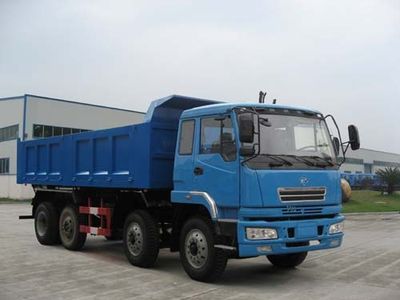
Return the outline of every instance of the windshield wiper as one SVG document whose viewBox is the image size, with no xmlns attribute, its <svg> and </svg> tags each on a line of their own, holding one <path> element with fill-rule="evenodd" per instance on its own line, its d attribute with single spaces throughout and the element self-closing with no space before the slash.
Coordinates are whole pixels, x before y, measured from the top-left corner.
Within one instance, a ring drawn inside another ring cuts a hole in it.
<svg viewBox="0 0 400 300">
<path fill-rule="evenodd" d="M 316 167 L 324 167 L 327 165 L 323 165 L 316 163 L 314 163 L 306 159 L 305 157 L 293 155 L 287 154 L 274 154 L 274 156 L 278 156 L 278 157 L 282 158 L 282 156 L 284 157 L 288 157 L 292 158 L 309 166 Z"/>
<path fill-rule="evenodd" d="M 325 157 L 315 156 L 301 156 L 301 157 L 314 159 L 325 163 L 321 166 L 335 166 L 335 163 L 332 162 L 330 158 L 326 157 L 325 159 Z M 320 164 L 316 165 L 318 166 L 322 165 Z"/>
<path fill-rule="evenodd" d="M 293 164 L 288 160 L 283 158 L 282 155 L 278 154 L 261 154 L 262 156 L 266 156 L 271 158 L 275 160 L 276 161 L 280 160 L 282 162 L 287 165 L 292 166 Z"/>
<path fill-rule="evenodd" d="M 280 167 L 284 165 L 287 165 L 292 166 L 293 164 L 289 161 L 283 158 L 273 154 L 260 154 L 249 158 L 242 162 L 243 163 L 247 162 L 255 158 L 260 156 L 263 157 L 268 157 L 268 158 L 273 160 L 273 162 L 268 162 L 269 167 Z"/>
</svg>

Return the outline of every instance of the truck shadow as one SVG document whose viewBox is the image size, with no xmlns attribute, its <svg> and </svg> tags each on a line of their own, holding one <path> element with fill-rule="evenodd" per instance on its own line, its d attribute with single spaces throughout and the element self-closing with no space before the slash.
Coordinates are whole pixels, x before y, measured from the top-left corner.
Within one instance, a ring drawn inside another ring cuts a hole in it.
<svg viewBox="0 0 400 300">
<path fill-rule="evenodd" d="M 229 260 L 226 270 L 222 278 L 211 285 L 222 286 L 232 286 L 254 287 L 261 286 L 265 287 L 272 286 L 270 287 L 284 286 L 296 276 L 298 281 L 305 280 L 309 283 L 314 279 L 302 273 L 309 273 L 300 269 L 283 269 L 277 268 L 272 265 L 263 257 L 254 258 L 239 260 L 233 259 Z M 82 249 L 81 254 L 91 256 L 89 257 L 117 265 L 137 268 L 130 265 L 125 257 L 122 245 L 122 241 L 106 241 L 104 238 L 96 237 L 94 238 L 89 238 L 84 248 Z M 169 275 L 173 275 L 179 281 L 190 281 L 190 279 L 186 274 L 181 265 L 179 253 L 172 253 L 167 249 L 161 249 L 156 265 L 152 268 L 152 272 L 159 272 L 160 276 Z"/>
</svg>

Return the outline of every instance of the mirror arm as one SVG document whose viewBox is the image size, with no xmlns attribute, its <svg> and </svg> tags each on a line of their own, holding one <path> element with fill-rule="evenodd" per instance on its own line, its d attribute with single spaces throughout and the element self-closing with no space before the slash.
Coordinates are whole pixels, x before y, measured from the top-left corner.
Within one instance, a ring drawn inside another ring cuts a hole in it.
<svg viewBox="0 0 400 300">
<path fill-rule="evenodd" d="M 350 141 L 343 143 L 343 145 L 346 145 L 344 152 L 345 153 L 346 153 L 350 145 Z"/>
<path fill-rule="evenodd" d="M 250 160 L 258 156 L 259 154 L 260 153 L 256 153 L 252 155 L 253 156 L 248 157 L 245 159 L 241 161 L 241 165 L 245 165 L 243 164 Z M 253 148 L 254 150 L 254 146 L 258 144 L 253 144 Z"/>
<path fill-rule="evenodd" d="M 326 115 L 324 118 L 325 122 L 327 118 L 331 118 L 337 130 L 340 142 L 341 148 L 343 154 L 343 158 L 341 162 L 337 164 L 340 166 L 345 162 L 346 158 L 346 156 L 345 155 L 348 148 L 348 144 L 346 148 L 344 148 L 345 143 L 343 143 L 341 135 L 340 130 L 334 117 L 330 114 Z"/>
</svg>

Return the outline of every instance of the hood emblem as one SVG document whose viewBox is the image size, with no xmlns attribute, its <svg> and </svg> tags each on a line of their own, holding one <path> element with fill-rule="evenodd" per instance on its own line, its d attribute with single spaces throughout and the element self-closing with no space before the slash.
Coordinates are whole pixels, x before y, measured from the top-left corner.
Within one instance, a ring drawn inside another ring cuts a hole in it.
<svg viewBox="0 0 400 300">
<path fill-rule="evenodd" d="M 309 182 L 309 178 L 305 177 L 300 177 L 299 182 L 300 180 L 300 184 L 303 186 L 306 186 L 308 183 Z"/>
</svg>

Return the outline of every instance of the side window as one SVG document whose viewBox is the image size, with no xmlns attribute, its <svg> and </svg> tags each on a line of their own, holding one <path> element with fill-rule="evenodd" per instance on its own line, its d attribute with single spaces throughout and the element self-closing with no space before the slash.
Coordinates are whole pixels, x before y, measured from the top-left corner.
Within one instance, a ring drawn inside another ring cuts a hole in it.
<svg viewBox="0 0 400 300">
<path fill-rule="evenodd" d="M 212 117 L 213 118 L 203 118 L 201 121 L 201 143 L 200 154 L 204 154 L 219 153 L 220 151 L 220 124 L 221 122 L 216 120 Z"/>
<path fill-rule="evenodd" d="M 195 121 L 193 120 L 186 120 L 181 123 L 181 127 L 179 145 L 179 154 L 182 155 L 190 155 L 192 154 L 193 146 L 194 133 Z"/>
<path fill-rule="evenodd" d="M 208 118 L 203 118 L 201 121 L 201 139 L 200 154 L 220 153 L 225 161 L 231 161 L 236 159 L 236 146 L 233 131 L 231 119 L 230 117 L 227 117 L 223 120 L 216 120 L 213 116 Z"/>
</svg>

